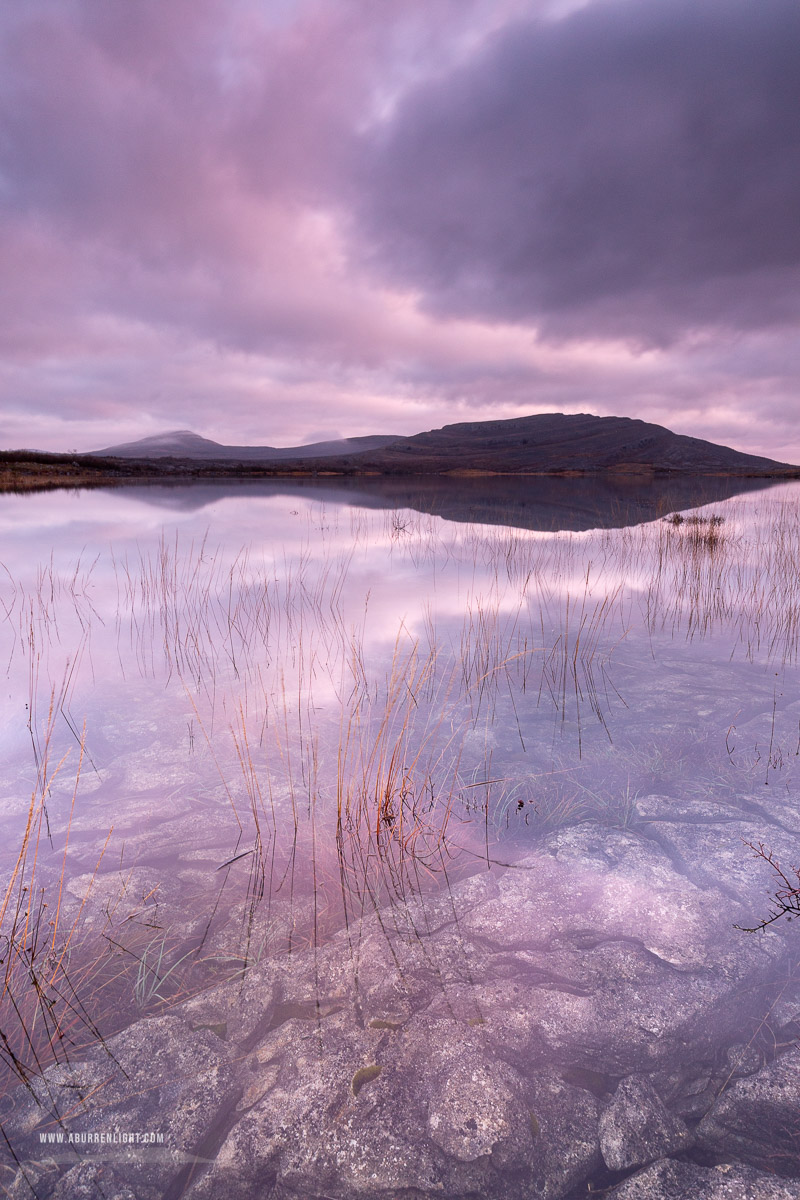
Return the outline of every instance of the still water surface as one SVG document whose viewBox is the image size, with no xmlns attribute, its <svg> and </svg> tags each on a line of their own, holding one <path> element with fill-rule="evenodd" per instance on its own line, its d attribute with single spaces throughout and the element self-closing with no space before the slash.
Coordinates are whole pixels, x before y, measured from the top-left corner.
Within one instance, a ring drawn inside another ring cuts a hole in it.
<svg viewBox="0 0 800 1200">
<path fill-rule="evenodd" d="M 3 667 L 0 799 L 0 869 L 11 879 L 31 807 L 39 812 L 33 889 L 58 916 L 59 937 L 69 936 L 88 1021 L 105 1033 L 280 953 L 324 945 L 347 921 L 412 894 L 435 895 L 463 879 L 524 855 L 552 830 L 589 820 L 616 830 L 635 826 L 636 804 L 653 793 L 684 806 L 761 801 L 793 807 L 800 740 L 797 664 L 800 627 L 800 488 L 784 485 L 686 510 L 698 520 L 626 519 L 621 507 L 594 528 L 529 528 L 443 517 L 306 490 L 129 489 L 0 497 L 0 643 Z"/>
</svg>

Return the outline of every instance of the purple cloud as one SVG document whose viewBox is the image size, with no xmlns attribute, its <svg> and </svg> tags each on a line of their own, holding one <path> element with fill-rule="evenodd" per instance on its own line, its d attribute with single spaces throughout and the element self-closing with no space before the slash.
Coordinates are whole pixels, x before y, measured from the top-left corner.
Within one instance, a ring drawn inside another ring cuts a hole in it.
<svg viewBox="0 0 800 1200">
<path fill-rule="evenodd" d="M 794 0 L 596 1 L 564 16 L 555 0 L 408 0 L 401 4 L 316 0 L 140 0 L 134 5 L 97 0 L 28 0 L 0 9 L 0 438 L 4 445 L 96 446 L 187 425 L 219 440 L 299 443 L 332 426 L 346 433 L 410 432 L 454 420 L 552 410 L 632 413 L 783 458 L 794 437 L 798 355 L 792 332 L 798 311 L 800 172 L 797 71 L 800 19 Z"/>
<path fill-rule="evenodd" d="M 634 2 L 594 4 L 560 21 L 527 20 L 504 27 L 475 59 L 444 79 L 428 82 L 407 98 L 391 120 L 365 138 L 357 205 L 376 271 L 419 289 L 431 312 L 496 320 L 531 321 L 551 336 L 622 336 L 660 345 L 707 327 L 753 329 L 793 322 L 800 313 L 800 123 L 800 9 L 793 0 L 711 0 Z"/>
</svg>

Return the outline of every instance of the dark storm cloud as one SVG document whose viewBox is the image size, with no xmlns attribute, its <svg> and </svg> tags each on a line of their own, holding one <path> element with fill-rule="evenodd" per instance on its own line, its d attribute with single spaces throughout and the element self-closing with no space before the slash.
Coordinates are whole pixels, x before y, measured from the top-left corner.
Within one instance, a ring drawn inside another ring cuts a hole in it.
<svg viewBox="0 0 800 1200">
<path fill-rule="evenodd" d="M 707 327 L 754 328 L 780 324 L 800 316 L 800 5 L 794 0 L 658 0 L 650 3 L 597 4 L 556 22 L 532 20 L 505 26 L 470 64 L 408 96 L 388 121 L 365 137 L 356 228 L 376 269 L 421 292 L 426 308 L 439 314 L 537 322 L 545 332 L 569 336 L 622 335 L 660 344 Z"/>
</svg>

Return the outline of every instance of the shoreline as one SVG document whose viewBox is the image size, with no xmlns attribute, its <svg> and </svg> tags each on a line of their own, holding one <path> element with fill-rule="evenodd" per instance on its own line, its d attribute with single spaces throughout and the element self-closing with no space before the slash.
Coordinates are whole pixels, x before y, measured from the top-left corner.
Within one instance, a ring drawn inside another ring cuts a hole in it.
<svg viewBox="0 0 800 1200">
<path fill-rule="evenodd" d="M 0 493 L 7 493 L 122 486 L 146 486 L 219 480 L 326 479 L 451 479 L 463 482 L 470 479 L 536 479 L 561 478 L 641 480 L 660 478 L 740 478 L 782 480 L 788 481 L 800 479 L 800 466 L 769 470 L 705 468 L 623 463 L 593 468 L 566 466 L 557 469 L 518 471 L 460 468 L 422 464 L 415 470 L 407 463 L 402 471 L 343 465 L 337 468 L 269 464 L 257 465 L 196 464 L 183 460 L 104 460 L 96 465 L 97 460 L 78 457 L 63 461 L 61 456 L 26 458 L 6 454 L 0 455 Z"/>
</svg>

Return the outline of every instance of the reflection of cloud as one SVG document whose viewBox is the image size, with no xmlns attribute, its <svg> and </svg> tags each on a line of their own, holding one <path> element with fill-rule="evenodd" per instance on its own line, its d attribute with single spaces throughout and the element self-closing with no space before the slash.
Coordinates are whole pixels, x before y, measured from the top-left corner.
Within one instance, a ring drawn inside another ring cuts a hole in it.
<svg viewBox="0 0 800 1200">
<path fill-rule="evenodd" d="M 252 0 L 144 0 L 133 10 L 92 0 L 32 0 L 0 12 L 0 275 L 4 286 L 0 378 L 4 444 L 88 448 L 186 426 L 224 442 L 295 444 L 326 433 L 415 432 L 456 419 L 555 410 L 632 413 L 751 450 L 800 459 L 794 425 L 798 353 L 786 326 L 797 319 L 800 175 L 795 117 L 800 20 L 793 0 L 757 6 L 738 0 L 567 3 L 526 0 L 411 0 L 403 6 L 309 0 L 265 7 Z"/>
</svg>

